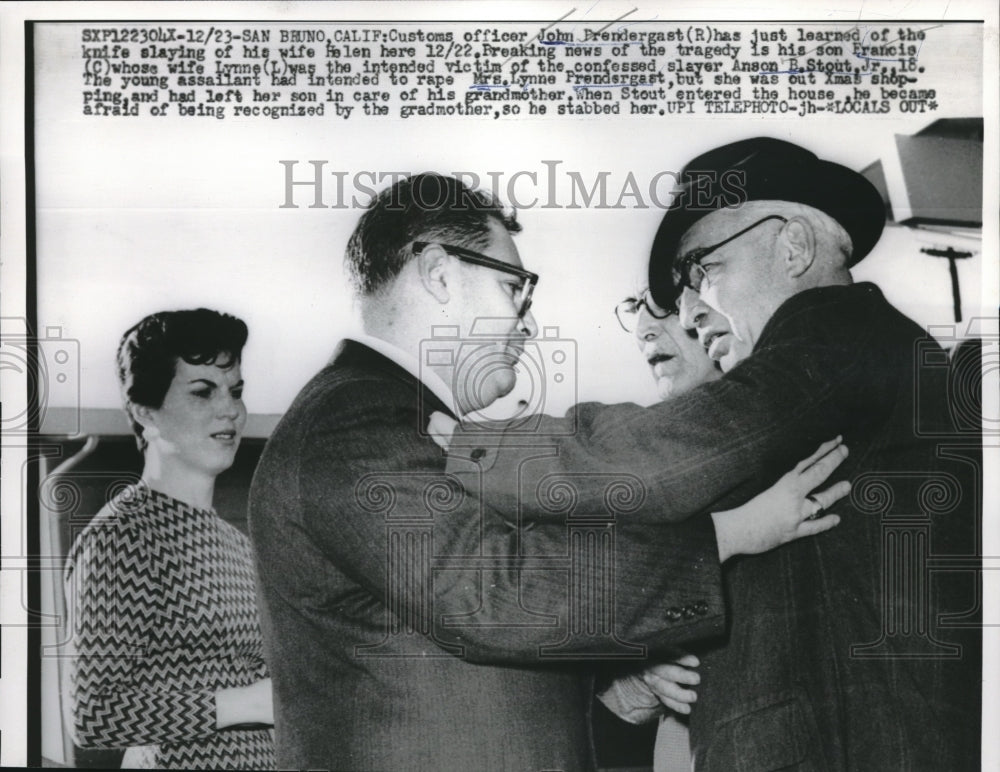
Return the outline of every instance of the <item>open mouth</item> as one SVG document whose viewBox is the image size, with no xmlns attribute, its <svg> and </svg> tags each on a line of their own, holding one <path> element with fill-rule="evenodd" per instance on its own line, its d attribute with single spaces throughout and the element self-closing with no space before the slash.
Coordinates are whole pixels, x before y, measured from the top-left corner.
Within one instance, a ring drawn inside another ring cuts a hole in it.
<svg viewBox="0 0 1000 772">
<path fill-rule="evenodd" d="M 675 358 L 675 355 L 661 353 L 657 353 L 647 358 L 649 366 L 653 367 L 662 362 L 667 362 Z"/>
<path fill-rule="evenodd" d="M 730 335 L 729 331 L 714 331 L 706 335 L 703 344 L 710 359 L 719 362 L 726 355 L 729 350 L 729 344 L 728 339 Z"/>
<path fill-rule="evenodd" d="M 707 334 L 702 343 L 707 352 L 711 349 L 713 343 L 717 340 L 721 338 L 726 334 L 725 332 L 714 331 Z"/>
<path fill-rule="evenodd" d="M 236 436 L 236 432 L 233 430 L 227 430 L 225 431 L 217 432 L 210 435 L 213 439 L 223 441 L 233 441 Z"/>
</svg>

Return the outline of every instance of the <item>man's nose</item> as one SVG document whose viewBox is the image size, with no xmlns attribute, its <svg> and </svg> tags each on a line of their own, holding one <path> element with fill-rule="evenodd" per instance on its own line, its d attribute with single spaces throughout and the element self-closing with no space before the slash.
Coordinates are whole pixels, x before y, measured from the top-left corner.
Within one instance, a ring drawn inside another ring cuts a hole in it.
<svg viewBox="0 0 1000 772">
<path fill-rule="evenodd" d="M 678 301 L 679 309 L 679 318 L 682 325 L 685 329 L 694 330 L 699 326 L 699 322 L 706 316 L 707 310 L 701 299 L 699 294 L 690 288 L 685 287 Z"/>
<path fill-rule="evenodd" d="M 533 338 L 537 336 L 538 332 L 538 328 L 531 310 L 529 310 L 519 319 L 518 328 L 527 338 Z"/>
<path fill-rule="evenodd" d="M 653 340 L 658 337 L 662 329 L 660 321 L 651 315 L 644 305 L 637 311 L 637 324 L 634 336 L 641 342 Z"/>
</svg>

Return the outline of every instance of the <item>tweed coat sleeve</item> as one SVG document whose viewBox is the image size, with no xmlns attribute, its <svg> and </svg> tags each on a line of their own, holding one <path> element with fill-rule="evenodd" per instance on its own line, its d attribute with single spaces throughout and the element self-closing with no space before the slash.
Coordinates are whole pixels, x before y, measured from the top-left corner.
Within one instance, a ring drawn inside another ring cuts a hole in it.
<svg viewBox="0 0 1000 772">
<path fill-rule="evenodd" d="M 500 512 L 444 474 L 445 458 L 420 423 L 411 388 L 400 382 L 354 375 L 323 392 L 303 410 L 301 438 L 287 455 L 298 458 L 296 499 L 303 515 L 297 524 L 331 562 L 408 624 L 430 626 L 439 645 L 458 647 L 470 661 L 538 662 L 540 644 L 559 636 L 553 627 L 510 624 L 526 615 L 549 616 L 565 625 L 572 598 L 591 591 L 613 595 L 614 621 L 620 639 L 661 648 L 722 633 L 725 616 L 715 532 L 709 517 L 679 525 L 652 524 L 624 532 L 611 548 L 610 562 L 584 565 L 580 573 L 551 569 L 552 560 L 565 559 L 571 549 L 566 512 L 551 523 L 522 529 L 515 509 Z M 599 655 L 609 644 L 607 636 L 581 636 L 580 655 Z M 608 496 L 624 498 L 623 507 L 632 506 L 642 492 L 617 488 L 610 478 Z M 423 579 L 400 557 L 428 565 Z M 449 623 L 478 611 L 477 624 L 466 626 Z M 482 598 L 478 594 L 483 573 L 490 577 Z M 603 521 L 597 530 L 608 531 Z"/>
<path fill-rule="evenodd" d="M 841 434 L 849 445 L 852 432 L 882 419 L 891 408 L 898 373 L 885 366 L 881 329 L 866 316 L 866 297 L 854 298 L 863 287 L 840 287 L 809 291 L 786 303 L 764 330 L 752 356 L 722 377 L 675 399 L 653 405 L 583 403 L 574 407 L 564 419 L 543 418 L 530 442 L 545 440 L 552 450 L 546 454 L 526 454 L 524 433 L 503 434 L 477 445 L 475 432 L 456 432 L 447 470 L 502 510 L 517 506 L 524 519 L 542 521 L 553 516 L 534 493 L 548 481 L 563 478 L 573 483 L 580 507 L 594 506 L 604 495 L 597 481 L 602 474 L 627 471 L 639 478 L 646 492 L 643 502 L 622 521 L 681 521 L 696 513 L 735 507 L 765 489 L 823 442 Z M 848 304 L 839 289 L 853 291 Z"/>
</svg>

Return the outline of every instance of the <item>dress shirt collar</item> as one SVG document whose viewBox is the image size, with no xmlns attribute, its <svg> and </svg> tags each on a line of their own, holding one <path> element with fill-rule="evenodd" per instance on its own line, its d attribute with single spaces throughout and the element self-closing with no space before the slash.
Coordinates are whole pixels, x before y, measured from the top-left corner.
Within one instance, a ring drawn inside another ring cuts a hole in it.
<svg viewBox="0 0 1000 772">
<path fill-rule="evenodd" d="M 385 340 L 360 331 L 353 331 L 344 337 L 364 345 L 385 357 L 412 375 L 419 381 L 446 406 L 456 416 L 460 416 L 452 390 L 438 374 L 429 368 L 421 368 L 416 357 Z"/>
</svg>

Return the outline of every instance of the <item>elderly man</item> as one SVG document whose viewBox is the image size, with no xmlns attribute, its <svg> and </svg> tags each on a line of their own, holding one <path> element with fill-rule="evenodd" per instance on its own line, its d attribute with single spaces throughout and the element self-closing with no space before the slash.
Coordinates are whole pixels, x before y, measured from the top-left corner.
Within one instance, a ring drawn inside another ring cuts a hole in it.
<svg viewBox="0 0 1000 772">
<path fill-rule="evenodd" d="M 593 474 L 626 468 L 642 478 L 649 494 L 630 521 L 683 520 L 696 512 L 745 500 L 818 438 L 842 432 L 853 453 L 844 470 L 852 474 L 855 492 L 840 529 L 735 563 L 725 574 L 731 619 L 725 645 L 703 651 L 699 698 L 690 720 L 696 770 L 771 769 L 978 769 L 980 713 L 977 545 L 978 446 L 955 436 L 949 409 L 945 352 L 887 302 L 875 285 L 852 284 L 848 268 L 876 245 L 884 223 L 884 205 L 874 188 L 861 176 L 789 142 L 759 137 L 718 148 L 690 162 L 680 176 L 681 187 L 657 234 L 650 263 L 650 291 L 662 304 L 670 301 L 675 279 L 687 286 L 681 301 L 682 318 L 726 371 L 723 378 L 653 407 L 585 405 L 575 407 L 576 435 L 550 438 L 558 452 L 525 465 L 507 436 L 476 452 L 485 498 L 502 509 L 519 502 L 523 519 L 542 523 L 550 516 L 528 496 L 540 480 L 561 476 L 575 484 L 579 508 L 593 506 L 600 494 L 588 481 Z M 931 567 L 937 556 L 952 559 L 952 572 Z M 512 467 L 519 470 L 516 489 L 506 484 Z M 466 440 L 457 434 L 453 456 Z"/>
<path fill-rule="evenodd" d="M 257 559 L 265 650 L 273 680 L 278 766 L 348 770 L 471 770 L 587 769 L 593 766 L 586 718 L 591 684 L 575 659 L 636 654 L 718 634 L 724 625 L 720 562 L 734 554 L 753 552 L 834 526 L 836 518 L 805 521 L 812 509 L 803 498 L 844 458 L 843 448 L 828 445 L 774 489 L 776 497 L 679 525 L 635 524 L 597 559 L 572 547 L 573 523 L 560 522 L 521 529 L 515 509 L 500 514 L 468 495 L 445 472 L 446 459 L 425 430 L 432 410 L 455 416 L 483 407 L 512 389 L 515 363 L 536 326 L 528 308 L 536 276 L 523 268 L 512 236 L 520 227 L 491 197 L 450 178 L 426 173 L 402 180 L 379 194 L 362 216 L 348 245 L 346 262 L 357 292 L 364 332 L 344 342 L 332 362 L 306 385 L 267 442 L 251 487 L 249 523 Z M 601 623 L 590 633 L 566 637 L 591 619 Z M 589 528 L 609 544 L 604 522 Z M 836 485 L 826 493 L 832 501 L 844 493 Z"/>
</svg>

